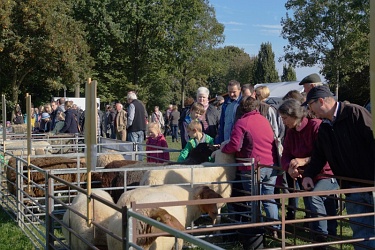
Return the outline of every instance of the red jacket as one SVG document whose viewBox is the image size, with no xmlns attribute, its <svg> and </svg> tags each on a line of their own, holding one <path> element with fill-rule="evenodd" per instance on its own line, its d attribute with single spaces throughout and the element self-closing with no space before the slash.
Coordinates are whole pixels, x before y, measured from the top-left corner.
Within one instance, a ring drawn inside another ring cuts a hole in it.
<svg viewBox="0 0 375 250">
<path fill-rule="evenodd" d="M 309 119 L 305 117 L 302 119 L 301 124 L 298 131 L 295 129 L 288 129 L 284 140 L 283 147 L 283 152 L 281 160 L 282 166 L 285 171 L 288 171 L 290 161 L 295 158 L 300 158 L 311 157 L 315 141 L 316 141 L 318 134 L 319 127 L 322 121 L 319 119 Z M 321 172 L 321 174 L 333 175 L 332 171 L 327 161 L 325 165 Z M 330 178 L 320 176 L 314 178 L 315 183 L 319 179 Z"/>
<path fill-rule="evenodd" d="M 231 134 L 229 143 L 222 148 L 222 152 L 227 153 L 235 153 L 235 156 L 239 158 L 254 158 L 256 162 L 266 165 L 274 165 L 277 161 L 277 154 L 276 145 L 274 142 L 274 134 L 269 121 L 256 110 L 245 114 L 235 123 Z M 239 166 L 238 170 L 250 170 L 250 168 L 248 167 Z"/>
<path fill-rule="evenodd" d="M 159 134 L 158 136 L 154 138 L 148 137 L 147 141 L 146 142 L 146 151 L 150 151 L 159 150 L 159 149 L 152 147 L 147 146 L 149 145 L 163 147 L 168 148 L 168 145 L 166 140 L 163 134 Z M 165 152 L 163 153 L 148 153 L 147 156 L 149 156 L 158 158 L 159 159 L 170 160 L 170 157 L 169 152 Z M 166 161 L 161 160 L 153 159 L 155 158 L 151 158 L 147 157 L 147 162 L 163 163 Z"/>
</svg>

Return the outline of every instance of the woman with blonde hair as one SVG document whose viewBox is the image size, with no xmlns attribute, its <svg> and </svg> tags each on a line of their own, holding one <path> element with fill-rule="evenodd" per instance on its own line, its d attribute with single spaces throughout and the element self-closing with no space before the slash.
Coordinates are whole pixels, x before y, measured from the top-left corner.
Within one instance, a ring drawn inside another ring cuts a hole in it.
<svg viewBox="0 0 375 250">
<path fill-rule="evenodd" d="M 274 132 L 275 136 L 281 140 L 282 140 L 283 137 L 285 132 L 285 127 L 281 119 L 278 115 L 276 108 L 273 107 L 265 102 L 270 95 L 270 89 L 266 86 L 260 86 L 255 89 L 256 97 L 256 99 L 260 101 L 259 111 L 262 115 L 268 119 Z"/>
</svg>

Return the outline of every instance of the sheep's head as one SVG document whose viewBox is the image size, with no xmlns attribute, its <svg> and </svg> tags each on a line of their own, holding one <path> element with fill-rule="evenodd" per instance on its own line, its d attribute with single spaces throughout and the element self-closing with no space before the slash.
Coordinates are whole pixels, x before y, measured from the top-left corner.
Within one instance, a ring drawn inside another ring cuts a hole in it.
<svg viewBox="0 0 375 250">
<path fill-rule="evenodd" d="M 149 217 L 162 223 L 166 224 L 166 225 L 179 230 L 182 231 L 185 229 L 183 225 L 179 222 L 177 218 L 170 214 L 164 209 L 160 208 L 153 208 L 155 209 L 151 209 Z"/>
<path fill-rule="evenodd" d="M 194 194 L 195 199 L 207 199 L 222 198 L 222 196 L 207 186 L 200 186 L 195 189 L 195 196 Z M 216 203 L 212 203 L 214 204 L 203 204 L 199 205 L 201 211 L 206 213 L 209 215 L 215 225 L 218 214 L 218 207 Z"/>
<path fill-rule="evenodd" d="M 182 231 L 185 229 L 181 223 L 172 215 L 168 213 L 165 209 L 159 208 L 154 208 L 150 209 L 143 209 L 139 212 L 155 220 L 175 229 Z M 140 221 L 138 221 L 138 225 L 137 229 L 138 229 L 140 234 L 162 233 L 164 231 L 158 228 Z M 156 239 L 158 237 L 148 237 L 146 238 L 138 238 L 137 243 L 139 245 L 143 246 L 144 248 L 148 248 Z"/>
<path fill-rule="evenodd" d="M 189 164 L 199 164 L 204 162 L 208 162 L 210 159 L 210 157 L 215 150 L 217 150 L 217 147 L 213 145 L 211 145 L 207 143 L 199 143 L 196 147 L 192 149 L 184 163 Z"/>
</svg>

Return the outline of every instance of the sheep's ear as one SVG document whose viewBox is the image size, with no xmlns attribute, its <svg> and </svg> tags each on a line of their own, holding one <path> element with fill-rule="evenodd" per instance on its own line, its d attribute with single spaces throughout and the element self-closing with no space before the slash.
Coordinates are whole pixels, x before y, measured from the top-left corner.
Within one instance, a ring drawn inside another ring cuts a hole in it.
<svg viewBox="0 0 375 250">
<path fill-rule="evenodd" d="M 203 195 L 205 191 L 209 190 L 211 189 L 207 186 L 203 185 L 201 186 L 199 186 L 195 188 L 194 193 L 194 198 L 197 199 L 202 199 L 202 195 Z"/>
</svg>

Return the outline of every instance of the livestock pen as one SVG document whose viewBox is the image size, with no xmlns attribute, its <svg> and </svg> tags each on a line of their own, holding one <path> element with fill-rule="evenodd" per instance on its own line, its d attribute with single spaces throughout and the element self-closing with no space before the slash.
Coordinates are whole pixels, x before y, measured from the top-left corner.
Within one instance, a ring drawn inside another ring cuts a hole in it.
<svg viewBox="0 0 375 250">
<path fill-rule="evenodd" d="M 146 204 L 133 203 L 131 207 L 121 208 L 113 204 L 107 204 L 122 214 L 123 222 L 132 217 L 154 224 L 150 219 L 142 217 L 136 211 L 143 208 L 152 207 L 184 205 L 196 205 L 215 202 L 227 204 L 221 214 L 221 222 L 217 224 L 207 223 L 207 217 L 203 216 L 195 223 L 186 227 L 186 231 L 189 235 L 161 226 L 169 233 L 174 233 L 177 237 L 185 239 L 185 247 L 200 246 L 205 249 L 217 249 L 221 248 L 232 249 L 241 249 L 243 245 L 250 245 L 254 235 L 250 229 L 259 228 L 268 228 L 274 225 L 281 225 L 282 229 L 279 233 L 281 237 L 277 239 L 265 235 L 267 243 L 265 247 L 276 249 L 286 249 L 309 248 L 321 245 L 330 246 L 331 249 L 352 249 L 351 245 L 364 240 L 345 237 L 340 233 L 337 237 L 330 237 L 329 242 L 323 243 L 314 242 L 305 235 L 301 236 L 300 231 L 311 232 L 309 228 L 302 227 L 304 222 L 318 220 L 322 218 L 299 219 L 287 221 L 285 217 L 285 212 L 288 198 L 318 195 L 329 195 L 336 194 L 341 205 L 345 198 L 344 193 L 367 192 L 374 192 L 374 187 L 345 190 L 328 191 L 311 193 L 303 192 L 265 196 L 257 196 L 257 186 L 262 183 L 257 182 L 257 169 L 253 165 L 254 173 L 253 194 L 239 197 L 205 200 L 195 200 Z M 15 170 L 17 178 L 13 184 L 16 190 L 16 194 L 9 193 L 8 182 L 5 168 L 11 167 L 2 162 L 1 170 L 1 205 L 14 219 L 20 227 L 38 249 L 65 249 L 70 248 L 61 232 L 61 227 L 67 226 L 62 222 L 62 216 L 70 206 L 71 202 L 77 194 L 87 192 L 82 188 L 85 183 L 81 178 L 76 178 L 77 182 L 69 182 L 60 177 L 71 173 L 80 176 L 86 174 L 86 169 L 81 167 L 81 159 L 85 155 L 81 153 L 70 153 L 62 155 L 77 160 L 77 168 L 44 170 L 36 166 L 30 166 L 32 172 L 37 172 L 45 176 L 43 183 L 27 182 L 24 168 L 26 160 L 18 156 Z M 264 214 L 258 213 L 261 200 L 280 198 L 280 220 L 260 222 L 265 219 Z M 231 211 L 230 204 L 239 204 L 245 207 L 244 202 L 252 202 L 254 211 L 251 215 L 253 217 L 250 223 L 237 220 L 236 212 Z M 135 231 L 130 230 L 136 223 L 129 219 L 128 226 L 124 228 L 123 235 L 115 235 L 106 228 L 101 228 L 107 233 L 119 239 L 125 239 L 122 244 L 125 248 L 135 243 L 138 236 Z M 173 169 L 177 166 L 151 166 L 106 170 L 104 168 L 96 169 L 94 173 L 101 173 L 113 171 L 122 172 L 125 176 L 132 171 L 167 169 Z M 184 168 L 191 169 L 192 178 L 191 182 L 178 183 L 182 186 L 201 185 L 214 183 L 194 183 L 194 169 L 207 168 L 209 166 L 195 165 L 181 165 L 177 168 Z M 322 219 L 335 219 L 340 221 L 340 228 L 348 222 L 348 218 L 362 215 L 343 215 L 341 210 L 338 216 L 326 217 Z M 43 197 L 35 197 L 27 192 L 28 184 L 35 189 L 43 191 Z M 125 145 L 109 145 L 99 144 L 98 156 L 108 149 L 115 150 L 112 146 L 125 147 Z M 138 152 L 121 152 L 126 157 L 135 157 Z M 127 186 L 125 182 L 123 187 L 116 187 L 125 190 L 135 188 Z M 100 200 L 93 193 L 89 199 Z M 93 227 L 100 228 L 93 219 Z M 263 236 L 256 235 L 256 239 L 263 240 Z M 65 189 L 57 189 L 64 184 Z M 126 147 L 134 147 L 134 145 L 126 145 Z M 228 165 L 235 168 L 236 164 Z M 374 216 L 374 212 L 367 215 Z M 303 208 L 294 208 L 299 211 Z M 33 156 L 37 158 L 43 156 Z"/>
</svg>

